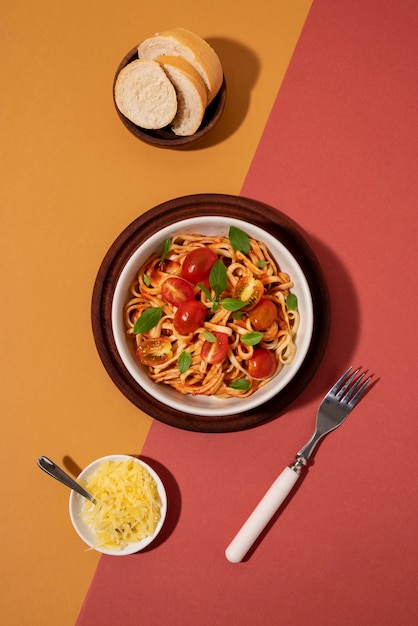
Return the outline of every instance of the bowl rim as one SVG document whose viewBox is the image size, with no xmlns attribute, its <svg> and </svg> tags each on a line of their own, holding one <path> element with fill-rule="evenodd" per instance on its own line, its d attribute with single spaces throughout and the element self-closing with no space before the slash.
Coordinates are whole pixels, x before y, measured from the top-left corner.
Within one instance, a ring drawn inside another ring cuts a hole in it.
<svg viewBox="0 0 418 626">
<path fill-rule="evenodd" d="M 309 287 L 302 270 L 294 257 L 282 243 L 268 233 L 244 220 L 222 216 L 218 216 L 215 225 L 212 216 L 194 216 L 187 219 L 172 223 L 154 234 L 135 250 L 126 263 L 115 285 L 111 316 L 112 330 L 117 350 L 126 368 L 132 377 L 150 396 L 176 410 L 193 415 L 216 417 L 231 415 L 239 411 L 247 411 L 258 407 L 277 395 L 296 374 L 301 366 L 309 348 L 313 329 L 313 309 L 312 298 Z M 234 398 L 222 399 L 216 396 L 183 396 L 177 391 L 165 385 L 158 385 L 148 377 L 146 368 L 139 363 L 134 355 L 133 344 L 126 336 L 126 331 L 121 311 L 128 298 L 129 288 L 139 268 L 158 248 L 164 240 L 180 232 L 227 236 L 228 229 L 231 225 L 239 228 L 258 241 L 263 241 L 283 272 L 288 273 L 296 285 L 292 290 L 297 296 L 303 312 L 300 329 L 296 337 L 297 351 L 295 359 L 290 365 L 285 367 L 266 385 L 247 398 Z"/>
<path fill-rule="evenodd" d="M 183 136 L 176 135 L 168 126 L 161 129 L 152 130 L 143 128 L 135 124 L 124 115 L 119 109 L 116 102 L 115 89 L 117 78 L 121 70 L 127 65 L 138 58 L 137 45 L 127 53 L 119 64 L 114 75 L 112 91 L 114 106 L 119 117 L 126 128 L 137 138 L 153 146 L 163 148 L 186 148 L 194 145 L 205 137 L 218 122 L 225 108 L 227 97 L 227 86 L 224 74 L 220 89 L 212 101 L 207 107 L 201 124 L 199 128 L 193 135 Z"/>
<path fill-rule="evenodd" d="M 152 417 L 168 425 L 190 431 L 213 433 L 238 431 L 253 427 L 272 419 L 277 419 L 302 392 L 311 380 L 323 358 L 329 336 L 331 316 L 329 293 L 322 269 L 300 226 L 281 211 L 262 202 L 247 197 L 228 194 L 205 193 L 189 195 L 168 200 L 147 210 L 134 220 L 119 234 L 106 253 L 99 268 L 93 288 L 91 308 L 91 320 L 94 339 L 102 363 L 113 382 L 130 402 Z M 314 322 L 311 344 L 302 367 L 294 378 L 281 393 L 257 409 L 219 418 L 195 416 L 178 411 L 171 411 L 142 390 L 126 369 L 118 353 L 111 329 L 111 314 L 114 286 L 126 262 L 141 243 L 171 222 L 177 222 L 196 214 L 214 216 L 225 216 L 246 220 L 275 236 L 287 247 L 300 264 L 310 287 L 313 302 Z"/>
<path fill-rule="evenodd" d="M 83 506 L 84 498 L 76 492 L 71 491 L 69 499 L 69 513 L 72 524 L 76 532 L 83 541 L 91 548 L 100 553 L 115 556 L 124 556 L 138 552 L 150 545 L 156 538 L 164 525 L 167 513 L 167 494 L 163 481 L 157 473 L 149 464 L 138 457 L 132 455 L 120 454 L 111 454 L 99 458 L 88 464 L 78 475 L 77 480 L 85 480 L 91 476 L 99 467 L 104 462 L 109 460 L 122 461 L 134 460 L 147 470 L 154 479 L 162 502 L 161 509 L 161 516 L 153 535 L 145 538 L 139 542 L 131 543 L 120 550 L 115 550 L 99 547 L 94 544 L 94 532 L 89 525 L 84 522 L 81 517 L 81 513 Z"/>
</svg>

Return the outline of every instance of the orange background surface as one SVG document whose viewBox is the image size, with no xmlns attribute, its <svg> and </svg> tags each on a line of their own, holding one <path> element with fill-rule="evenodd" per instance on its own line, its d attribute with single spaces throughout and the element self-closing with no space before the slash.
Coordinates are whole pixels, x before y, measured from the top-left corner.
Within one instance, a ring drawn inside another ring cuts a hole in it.
<svg viewBox="0 0 418 626">
<path fill-rule="evenodd" d="M 2 302 L 1 308 L 2 504 L 2 577 L 1 622 L 8 626 L 55 624 L 62 626 L 74 624 L 100 557 L 94 552 L 88 552 L 73 531 L 68 514 L 68 491 L 36 468 L 36 457 L 45 454 L 74 473 L 97 457 L 114 452 L 140 453 L 152 420 L 128 402 L 109 379 L 97 355 L 90 326 L 91 294 L 97 270 L 110 244 L 131 221 L 152 206 L 171 198 L 194 193 L 239 193 L 312 2 L 305 0 L 238 2 L 234 0 L 149 4 L 121 0 L 116 3 L 40 0 L 9 4 L 3 8 L 1 26 L 1 187 L 0 191 Z M 197 149 L 183 152 L 157 150 L 138 141 L 122 126 L 114 109 L 111 90 L 114 71 L 125 53 L 146 36 L 170 26 L 184 26 L 207 38 L 222 57 L 228 88 L 228 104 L 218 128 Z"/>
</svg>

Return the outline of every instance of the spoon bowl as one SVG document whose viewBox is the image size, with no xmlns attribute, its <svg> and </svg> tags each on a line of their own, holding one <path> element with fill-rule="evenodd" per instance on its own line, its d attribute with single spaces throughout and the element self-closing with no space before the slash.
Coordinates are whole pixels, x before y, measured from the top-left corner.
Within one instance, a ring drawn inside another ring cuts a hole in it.
<svg viewBox="0 0 418 626">
<path fill-rule="evenodd" d="M 38 466 L 46 473 L 90 501 L 96 505 L 96 501 L 93 496 L 89 493 L 77 482 L 73 479 L 61 468 L 46 456 L 42 456 L 37 459 Z"/>
</svg>

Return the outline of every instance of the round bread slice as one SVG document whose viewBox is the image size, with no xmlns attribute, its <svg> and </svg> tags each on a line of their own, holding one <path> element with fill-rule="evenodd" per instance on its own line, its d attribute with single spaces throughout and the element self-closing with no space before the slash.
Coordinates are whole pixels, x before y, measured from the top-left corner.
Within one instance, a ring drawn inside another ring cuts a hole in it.
<svg viewBox="0 0 418 626">
<path fill-rule="evenodd" d="M 212 101 L 218 92 L 222 84 L 223 78 L 223 72 L 220 60 L 213 48 L 202 38 L 189 30 L 182 28 L 174 28 L 156 34 L 142 42 L 138 47 L 138 58 L 154 60 L 162 55 L 179 56 L 191 63 L 201 76 L 206 86 L 208 97 L 208 104 Z"/>
<path fill-rule="evenodd" d="M 175 88 L 177 96 L 177 111 L 176 115 L 171 123 L 171 129 L 176 135 L 183 136 L 193 135 L 201 125 L 207 104 L 207 94 L 204 82 L 201 76 L 193 66 L 187 61 L 180 57 L 166 55 L 156 59 L 162 66 Z"/>
<path fill-rule="evenodd" d="M 176 115 L 177 109 L 177 95 L 174 87 L 161 65 L 155 61 L 138 59 L 131 62 L 120 71 L 115 83 L 115 102 L 121 113 L 133 123 L 145 129 L 160 129 L 170 124 Z"/>
</svg>

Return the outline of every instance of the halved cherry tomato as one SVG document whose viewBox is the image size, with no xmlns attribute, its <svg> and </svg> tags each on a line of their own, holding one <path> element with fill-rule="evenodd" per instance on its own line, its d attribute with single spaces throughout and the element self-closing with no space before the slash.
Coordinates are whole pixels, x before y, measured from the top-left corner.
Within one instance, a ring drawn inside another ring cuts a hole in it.
<svg viewBox="0 0 418 626">
<path fill-rule="evenodd" d="M 206 309 L 202 303 L 196 300 L 188 300 L 181 303 L 175 313 L 173 322 L 175 330 L 181 334 L 188 334 L 193 332 L 202 325 L 206 315 Z"/>
<path fill-rule="evenodd" d="M 167 274 L 172 275 L 179 275 L 181 272 L 181 266 L 178 262 L 174 261 L 167 261 L 163 267 L 159 265 L 155 267 L 151 264 L 147 268 L 145 273 L 149 275 L 152 286 L 155 288 L 161 285 L 167 279 Z"/>
<path fill-rule="evenodd" d="M 159 337 L 157 338 L 147 339 L 140 344 L 137 349 L 136 354 L 139 360 L 145 365 L 150 367 L 162 364 L 169 360 L 173 355 L 171 341 L 166 337 Z"/>
<path fill-rule="evenodd" d="M 161 295 L 164 300 L 177 307 L 183 302 L 189 300 L 195 300 L 195 295 L 193 289 L 189 282 L 179 277 L 171 277 L 166 279 L 161 288 Z"/>
<path fill-rule="evenodd" d="M 255 348 L 252 356 L 249 360 L 248 367 L 248 371 L 251 376 L 256 379 L 264 379 L 273 376 L 277 368 L 277 361 L 274 353 L 264 348 Z"/>
<path fill-rule="evenodd" d="M 201 247 L 193 250 L 187 254 L 184 260 L 182 268 L 182 277 L 194 284 L 204 281 L 209 275 L 211 268 L 218 259 L 216 254 L 210 247 Z"/>
<path fill-rule="evenodd" d="M 216 337 L 216 341 L 212 342 L 205 340 L 202 346 L 201 353 L 202 359 L 211 364 L 216 364 L 222 362 L 226 355 L 228 348 L 229 342 L 228 335 L 222 332 L 212 331 L 212 334 Z"/>
<path fill-rule="evenodd" d="M 270 300 L 262 298 L 256 306 L 250 310 L 249 314 L 249 318 L 254 329 L 258 331 L 263 331 L 269 328 L 273 323 L 277 316 L 278 311 L 276 305 Z"/>
<path fill-rule="evenodd" d="M 252 276 L 243 276 L 238 281 L 234 289 L 234 298 L 241 300 L 248 303 L 243 310 L 249 310 L 255 307 L 258 303 L 263 295 L 264 289 L 263 283 L 260 280 L 256 279 Z"/>
</svg>

